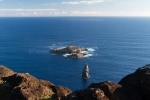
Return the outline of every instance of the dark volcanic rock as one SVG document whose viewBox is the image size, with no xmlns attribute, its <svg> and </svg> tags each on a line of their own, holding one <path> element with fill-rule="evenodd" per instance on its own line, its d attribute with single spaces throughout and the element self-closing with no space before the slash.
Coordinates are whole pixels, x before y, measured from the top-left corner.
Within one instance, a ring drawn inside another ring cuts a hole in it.
<svg viewBox="0 0 150 100">
<path fill-rule="evenodd" d="M 88 88 L 98 88 L 102 90 L 104 92 L 105 96 L 106 96 L 110 99 L 108 100 L 142 100 L 138 93 L 135 91 L 129 88 L 124 88 L 123 86 L 113 82 L 109 81 L 104 81 L 106 82 L 95 83 L 91 84 Z"/>
<path fill-rule="evenodd" d="M 116 90 L 121 88 L 122 86 L 116 83 L 110 82 L 111 81 L 107 81 L 105 82 L 95 83 L 91 84 L 88 88 L 100 88 L 108 98 L 112 100 L 116 100 L 120 98 L 118 97 L 117 94 L 114 93 Z"/>
<path fill-rule="evenodd" d="M 85 51 L 89 51 L 85 48 L 84 48 L 77 46 L 67 46 L 69 47 L 61 48 L 52 49 L 50 52 L 57 54 L 67 54 L 65 53 L 69 54 L 68 57 L 77 58 L 82 58 L 86 55 L 88 54 L 84 53 Z"/>
<path fill-rule="evenodd" d="M 56 86 L 54 85 L 50 82 L 43 80 L 38 79 L 27 73 L 15 73 L 9 69 L 3 66 L 0 66 L 0 70 L 1 68 L 2 70 L 1 74 L 3 75 L 0 80 L 0 100 L 40 100 L 40 99 L 44 100 L 49 98 L 50 99 L 54 98 L 53 99 L 55 100 L 63 98 L 67 95 L 71 93 L 71 90 L 65 87 L 60 86 Z M 7 74 L 8 72 L 8 76 Z M 2 94 L 4 95 L 1 95 Z"/>
<path fill-rule="evenodd" d="M 105 95 L 103 91 L 101 89 L 97 88 L 90 88 L 88 89 L 80 90 L 76 91 L 71 94 L 67 96 L 66 100 L 109 100 Z"/>
<path fill-rule="evenodd" d="M 145 65 L 145 66 L 138 69 L 133 73 L 128 75 L 121 80 L 118 84 L 110 81 L 101 82 L 99 83 L 94 83 L 90 85 L 87 89 L 81 90 L 76 91 L 67 96 L 67 100 L 150 100 L 150 63 L 149 65 Z M 92 96 L 93 92 L 90 92 L 94 90 L 99 89 L 103 94 L 105 98 L 101 98 L 101 96 L 98 98 L 93 98 Z"/>
<path fill-rule="evenodd" d="M 119 83 L 120 84 L 125 87 L 129 87 L 138 92 L 142 99 L 145 100 L 150 100 L 150 64 L 146 65 L 145 66 L 138 69 L 133 73 L 128 75 L 122 79 Z"/>
<path fill-rule="evenodd" d="M 86 63 L 82 72 L 82 77 L 85 79 L 90 78 L 88 65 Z"/>
<path fill-rule="evenodd" d="M 51 86 L 52 89 L 56 96 L 57 97 L 59 97 L 61 99 L 65 99 L 66 96 L 72 92 L 71 90 L 65 87 L 61 86 Z"/>
</svg>

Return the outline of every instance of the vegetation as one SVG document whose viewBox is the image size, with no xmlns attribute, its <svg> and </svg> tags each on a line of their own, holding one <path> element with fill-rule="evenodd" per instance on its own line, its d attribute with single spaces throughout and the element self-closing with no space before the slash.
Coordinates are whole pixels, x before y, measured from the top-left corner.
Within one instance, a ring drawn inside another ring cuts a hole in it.
<svg viewBox="0 0 150 100">
<path fill-rule="evenodd" d="M 47 96 L 43 95 L 41 96 L 40 100 L 61 100 L 61 98 L 56 96 L 55 94 Z"/>
</svg>

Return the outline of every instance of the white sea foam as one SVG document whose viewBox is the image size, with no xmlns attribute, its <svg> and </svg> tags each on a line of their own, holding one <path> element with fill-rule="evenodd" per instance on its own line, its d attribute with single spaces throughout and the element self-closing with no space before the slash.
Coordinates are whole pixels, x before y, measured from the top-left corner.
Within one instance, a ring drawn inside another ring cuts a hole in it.
<svg viewBox="0 0 150 100">
<path fill-rule="evenodd" d="M 81 53 L 89 54 L 88 53 L 88 51 L 81 51 Z"/>
<path fill-rule="evenodd" d="M 62 49 L 66 47 L 64 46 L 58 46 L 55 44 L 52 45 L 47 47 L 50 49 L 56 49 L 54 48 Z"/>
<path fill-rule="evenodd" d="M 67 47 L 60 47 L 57 49 L 62 49 Z"/>
<path fill-rule="evenodd" d="M 83 57 L 89 57 L 94 55 L 92 54 L 88 54 Z"/>
<path fill-rule="evenodd" d="M 65 57 L 69 57 L 67 56 L 72 55 L 67 53 L 62 55 Z"/>
<path fill-rule="evenodd" d="M 54 45 L 48 46 L 49 49 L 53 49 L 56 45 L 57 44 L 52 44 Z"/>
<path fill-rule="evenodd" d="M 96 50 L 93 48 L 88 48 L 86 49 L 90 52 L 94 52 Z"/>
<path fill-rule="evenodd" d="M 88 51 L 86 51 L 86 55 L 83 57 L 88 57 L 93 56 L 95 51 L 96 51 L 95 48 L 87 48 Z"/>
</svg>

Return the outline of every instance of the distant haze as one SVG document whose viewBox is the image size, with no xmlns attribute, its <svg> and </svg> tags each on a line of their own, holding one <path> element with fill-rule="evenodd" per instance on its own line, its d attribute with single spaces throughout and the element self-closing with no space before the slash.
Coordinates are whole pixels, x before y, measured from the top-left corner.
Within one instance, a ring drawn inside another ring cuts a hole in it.
<svg viewBox="0 0 150 100">
<path fill-rule="evenodd" d="M 150 16 L 150 0 L 0 0 L 0 17 L 7 16 L 7 17 L 16 16 L 58 16 Z"/>
</svg>

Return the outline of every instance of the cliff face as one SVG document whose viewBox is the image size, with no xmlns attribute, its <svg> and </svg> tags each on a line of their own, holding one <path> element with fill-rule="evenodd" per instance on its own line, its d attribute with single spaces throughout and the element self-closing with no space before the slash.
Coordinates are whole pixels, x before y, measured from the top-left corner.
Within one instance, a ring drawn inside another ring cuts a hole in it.
<svg viewBox="0 0 150 100">
<path fill-rule="evenodd" d="M 132 88 L 132 90 L 136 91 L 142 99 L 143 100 L 150 100 L 150 64 L 146 65 L 142 67 L 137 69 L 135 72 L 124 77 L 119 83 L 120 84 L 125 87 L 127 88 L 128 87 Z"/>
<path fill-rule="evenodd" d="M 9 69 L 3 66 L 0 66 L 0 100 L 150 100 L 150 64 L 145 66 L 138 69 L 133 73 L 126 76 L 118 83 L 116 83 L 109 81 L 102 82 L 98 83 L 94 83 L 85 89 L 78 90 L 73 92 L 69 89 L 65 87 L 61 86 L 56 86 L 50 82 L 43 80 L 38 79 L 27 73 L 16 73 Z"/>
<path fill-rule="evenodd" d="M 86 89 L 76 91 L 67 96 L 67 100 L 150 100 L 150 65 L 146 65 L 138 69 L 133 73 L 126 76 L 118 83 L 116 83 L 109 81 L 102 82 L 98 83 L 94 83 L 92 84 Z"/>
<path fill-rule="evenodd" d="M 71 92 L 71 90 L 65 87 L 61 86 L 56 86 L 50 82 L 43 80 L 38 79 L 27 73 L 16 73 L 9 69 L 3 66 L 0 66 L 0 100 L 43 100 L 52 99 L 57 100 L 62 99 Z"/>
</svg>

